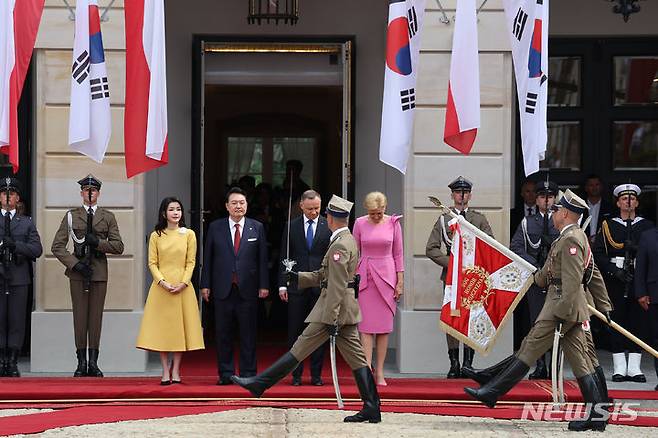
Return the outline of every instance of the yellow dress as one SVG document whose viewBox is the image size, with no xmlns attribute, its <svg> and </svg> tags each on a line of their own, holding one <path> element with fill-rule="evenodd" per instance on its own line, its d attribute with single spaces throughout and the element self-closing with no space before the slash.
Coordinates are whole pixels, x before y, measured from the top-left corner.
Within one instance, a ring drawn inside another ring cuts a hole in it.
<svg viewBox="0 0 658 438">
<path fill-rule="evenodd" d="M 186 228 L 175 230 L 164 230 L 159 237 L 155 231 L 150 234 L 148 265 L 153 278 L 144 309 L 143 317 L 136 345 L 138 348 L 155 351 L 176 352 L 204 349 L 204 345 L 198 304 L 191 279 L 195 263 L 197 245 L 194 231 Z M 185 283 L 189 286 L 174 295 L 157 284 L 162 279 L 171 284 Z"/>
</svg>

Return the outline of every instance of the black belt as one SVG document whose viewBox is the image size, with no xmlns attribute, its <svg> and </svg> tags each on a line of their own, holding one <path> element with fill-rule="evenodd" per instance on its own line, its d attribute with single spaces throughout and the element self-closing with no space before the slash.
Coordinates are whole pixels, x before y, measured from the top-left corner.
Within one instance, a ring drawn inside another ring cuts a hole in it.
<svg viewBox="0 0 658 438">
<path fill-rule="evenodd" d="M 347 288 L 350 288 L 355 289 L 356 285 L 356 281 L 352 281 L 347 283 Z M 325 288 L 329 285 L 328 284 L 327 280 L 322 280 L 320 286 L 321 288 Z"/>
</svg>

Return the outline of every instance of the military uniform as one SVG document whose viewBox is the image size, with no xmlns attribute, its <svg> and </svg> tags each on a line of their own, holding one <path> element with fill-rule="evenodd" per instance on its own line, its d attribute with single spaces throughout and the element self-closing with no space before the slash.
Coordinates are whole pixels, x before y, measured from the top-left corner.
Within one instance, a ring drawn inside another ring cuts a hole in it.
<svg viewBox="0 0 658 438">
<path fill-rule="evenodd" d="M 269 368 L 257 376 L 244 378 L 233 376 L 232 381 L 245 388 L 257 397 L 296 368 L 298 364 L 329 339 L 331 335 L 336 335 L 336 346 L 352 370 L 364 405 L 363 409 L 355 415 L 345 418 L 346 422 L 380 422 L 380 402 L 373 376 L 366 360 L 360 340 L 357 325 L 361 318 L 359 307 L 355 292 L 358 288 L 354 278 L 359 256 L 357 245 L 349 230 L 347 226 L 333 230 L 329 247 L 323 259 L 320 269 L 313 272 L 288 273 L 292 277 L 297 277 L 298 288 L 321 287 L 320 297 L 305 321 L 308 325 L 288 352 Z M 339 218 L 347 219 L 354 204 L 334 195 L 327 206 L 327 214 Z"/>
<path fill-rule="evenodd" d="M 452 217 L 448 212 L 439 217 L 431 232 L 426 245 L 426 256 L 434 262 L 443 268 L 441 276 L 441 280 L 445 282 L 450 256 L 450 250 L 452 243 L 452 231 L 449 227 L 448 224 Z M 475 210 L 468 208 L 465 204 L 465 208 L 461 211 L 454 207 L 450 208 L 454 213 L 463 215 L 467 221 L 493 238 L 493 232 L 485 216 L 481 213 Z M 460 374 L 459 353 L 459 341 L 450 335 L 446 334 L 448 349 L 448 353 L 451 363 L 451 367 L 448 373 L 448 378 L 458 378 Z M 449 184 L 449 188 L 454 192 L 471 192 L 472 188 L 472 183 L 467 179 L 460 176 Z M 464 358 L 463 362 L 465 366 L 470 366 L 473 358 L 474 352 L 470 347 L 464 346 Z"/>
<path fill-rule="evenodd" d="M 650 221 L 637 216 L 631 221 L 630 232 L 630 241 L 628 241 L 628 233 L 627 222 L 618 215 L 616 217 L 603 219 L 601 226 L 601 231 L 597 234 L 593 249 L 595 260 L 601 271 L 614 308 L 612 312 L 612 319 L 640 338 L 645 338 L 647 334 L 648 322 L 646 313 L 638 303 L 633 290 L 633 275 L 636 250 L 642 233 L 654 227 Z M 640 370 L 641 348 L 616 331 L 612 331 L 610 336 L 614 367 L 613 376 L 613 381 L 633 380 L 639 382 L 645 382 L 646 378 Z M 614 195 L 618 198 L 627 194 L 638 197 L 641 192 L 640 188 L 633 184 L 625 184 L 615 188 Z M 627 272 L 624 270 L 624 259 L 627 251 L 627 244 L 630 255 Z M 625 350 L 630 353 L 626 362 Z"/>
<path fill-rule="evenodd" d="M 76 375 L 81 373 L 83 366 L 82 359 L 86 357 L 85 349 L 89 349 L 90 367 L 94 368 L 92 374 L 102 376 L 96 365 L 98 355 L 102 324 L 102 319 L 108 279 L 107 254 L 122 254 L 124 249 L 116 219 L 113 213 L 96 205 L 91 207 L 86 205 L 68 211 L 64 216 L 52 244 L 52 252 L 66 268 L 65 274 L 70 280 L 75 341 L 79 365 Z M 83 254 L 86 239 L 90 239 L 96 236 L 97 246 L 91 249 L 90 266 L 92 272 L 83 272 L 86 258 Z M 78 181 L 83 190 L 90 188 L 100 189 L 101 183 L 91 175 Z M 91 238 L 87 235 L 87 215 L 90 208 L 93 213 L 93 234 Z M 74 254 L 66 248 L 70 238 L 74 240 Z M 85 293 L 85 275 L 89 275 L 89 291 Z"/>
<path fill-rule="evenodd" d="M 497 400 L 523 378 L 531 365 L 552 346 L 555 334 L 558 328 L 561 338 L 561 345 L 576 377 L 586 403 L 591 404 L 607 402 L 597 374 L 588 353 L 587 331 L 589 330 L 589 313 L 584 285 L 588 268 L 593 269 L 588 237 L 575 223 L 562 222 L 566 225 L 560 231 L 560 236 L 552 245 L 545 265 L 534 275 L 535 283 L 542 288 L 547 288 L 546 302 L 535 323 L 515 356 L 508 360 L 503 369 L 480 389 L 464 388 L 467 393 L 491 407 L 495 406 Z M 605 429 L 606 424 L 601 415 L 592 408 L 586 421 L 574 421 L 569 424 L 569 430 Z M 587 208 L 586 202 L 568 190 L 554 209 L 565 208 L 573 213 L 582 214 Z"/>
<path fill-rule="evenodd" d="M 0 376 L 19 377 L 20 375 L 17 365 L 18 356 L 24 343 L 29 286 L 32 282 L 30 266 L 42 253 L 42 247 L 39 234 L 31 218 L 17 213 L 15 208 L 7 212 L 3 206 L 0 219 L 0 227 L 2 263 L 0 263 L 0 279 L 2 286 L 0 293 Z M 0 199 L 5 203 L 7 191 L 21 195 L 20 183 L 14 178 L 4 178 L 0 187 Z M 6 214 L 10 217 L 9 233 L 5 233 L 5 226 Z"/>
</svg>

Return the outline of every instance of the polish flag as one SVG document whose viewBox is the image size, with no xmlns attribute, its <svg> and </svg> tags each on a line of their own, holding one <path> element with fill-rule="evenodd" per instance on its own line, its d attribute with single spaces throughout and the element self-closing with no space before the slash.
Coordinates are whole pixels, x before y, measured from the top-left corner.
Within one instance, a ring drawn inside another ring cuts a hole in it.
<svg viewBox="0 0 658 438">
<path fill-rule="evenodd" d="M 9 161 L 12 165 L 14 174 L 18 171 L 19 163 L 18 126 L 17 108 L 34 46 L 45 0 L 1 0 L 0 5 L 0 152 L 9 156 Z"/>
<path fill-rule="evenodd" d="M 480 123 L 480 94 L 477 26 L 476 5 L 475 0 L 458 0 L 455 19 L 455 24 L 448 91 L 444 133 L 444 142 L 464 154 L 469 154 L 475 140 Z"/>
<path fill-rule="evenodd" d="M 124 129 L 126 170 L 128 178 L 167 164 L 168 160 L 167 127 L 166 56 L 165 43 L 164 0 L 125 0 L 126 53 L 126 88 Z"/>
<path fill-rule="evenodd" d="M 440 325 L 444 331 L 485 355 L 490 352 L 502 328 L 512 316 L 514 310 L 533 281 L 532 275 L 536 268 L 504 246 L 465 220 L 462 216 L 458 216 L 449 222 L 453 238 L 445 284 L 444 299 L 441 312 Z"/>
</svg>

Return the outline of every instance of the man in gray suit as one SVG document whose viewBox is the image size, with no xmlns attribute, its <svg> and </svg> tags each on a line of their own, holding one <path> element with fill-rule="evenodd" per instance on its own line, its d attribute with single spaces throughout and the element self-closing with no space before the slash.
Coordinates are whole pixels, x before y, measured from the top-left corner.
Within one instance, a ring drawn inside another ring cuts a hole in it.
<svg viewBox="0 0 658 438">
<path fill-rule="evenodd" d="M 30 264 L 43 253 L 39 235 L 31 218 L 17 213 L 16 206 L 20 199 L 21 189 L 20 182 L 14 178 L 7 177 L 1 181 L 0 190 L 0 201 L 2 206 L 0 222 L 0 227 L 2 263 L 0 263 L 0 279 L 2 287 L 0 294 L 0 357 L 1 361 L 0 376 L 9 377 L 21 377 L 17 365 L 18 356 L 24 341 L 26 322 L 28 291 L 31 281 Z M 9 228 L 4 227 L 7 220 L 9 220 Z"/>
</svg>

